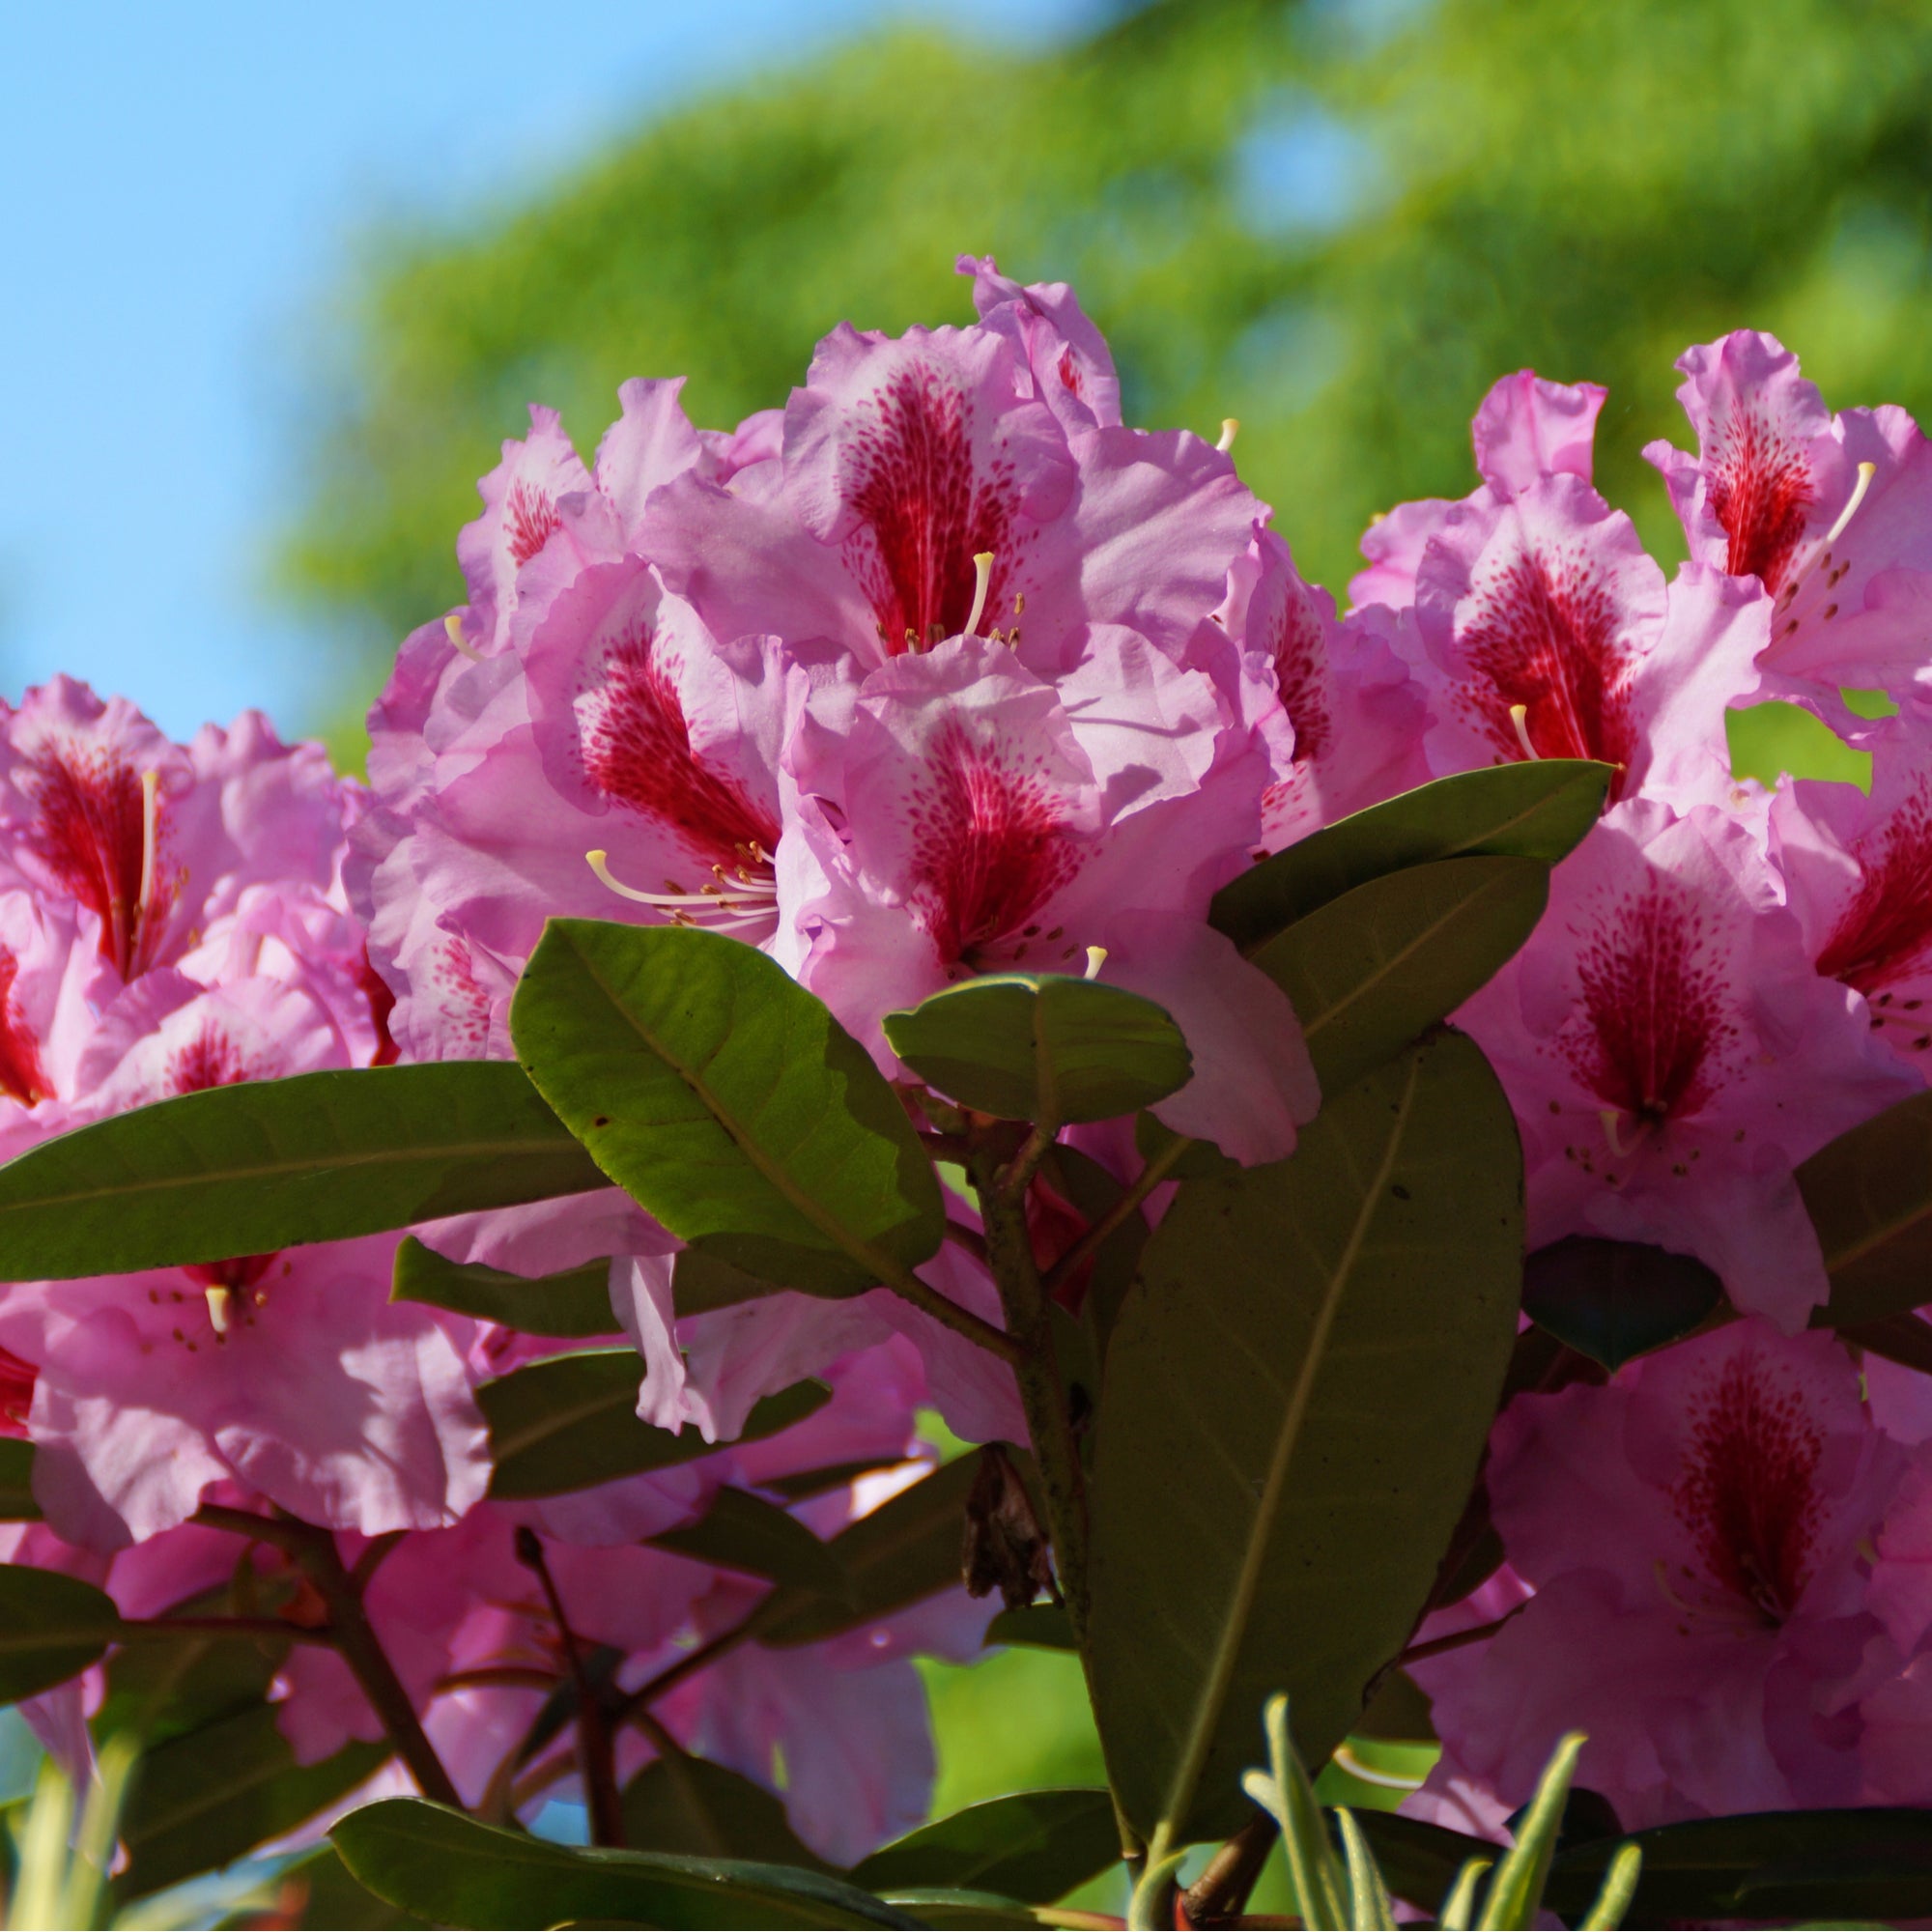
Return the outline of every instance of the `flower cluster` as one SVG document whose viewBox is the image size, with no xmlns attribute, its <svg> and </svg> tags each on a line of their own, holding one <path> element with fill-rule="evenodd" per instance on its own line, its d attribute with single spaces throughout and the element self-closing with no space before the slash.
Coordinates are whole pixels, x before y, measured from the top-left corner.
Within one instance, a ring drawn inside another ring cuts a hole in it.
<svg viewBox="0 0 1932 1932">
<path fill-rule="evenodd" d="M 1932 1382 L 1805 1323 L 1829 1294 L 1823 1256 L 1793 1170 L 1830 1140 L 1924 1087 L 1932 1024 L 1921 1014 L 1932 948 L 1930 657 L 1911 613 L 1932 583 L 1932 451 L 1899 410 L 1832 413 L 1771 337 L 1740 332 L 1680 359 L 1696 453 L 1653 443 L 1691 554 L 1669 582 L 1589 482 L 1592 427 L 1604 393 L 1516 376 L 1495 386 L 1474 423 L 1480 488 L 1463 501 L 1408 503 L 1371 529 L 1354 593 L 1402 610 L 1406 658 L 1429 697 L 1426 755 L 1435 774 L 1500 758 L 1584 754 L 1615 767 L 1610 809 L 1553 878 L 1549 912 L 1522 952 L 1458 1015 L 1503 1077 L 1524 1140 L 1531 1250 L 1576 1236 L 1641 1243 L 1698 1259 L 1718 1276 L 1736 1317 L 1605 1376 L 1577 1359 L 1508 1406 L 1492 1435 L 1483 1487 L 1505 1562 L 1473 1596 L 1429 1620 L 1424 1639 L 1469 1637 L 1415 1664 L 1446 1748 L 1414 1810 L 1489 1833 L 1527 1797 L 1554 1738 L 1572 1725 L 1590 1734 L 1578 1772 L 1630 1828 L 1735 1811 L 1926 1801 L 1925 1619 L 1916 1603 Z M 1733 782 L 1723 734 L 1726 708 L 1774 696 L 1806 708 L 1872 755 L 1873 784 Z M 1846 709 L 1841 686 L 1886 693 L 1891 715 L 1870 722 Z"/>
<path fill-rule="evenodd" d="M 1832 414 L 1771 338 L 1739 333 L 1681 360 L 1696 453 L 1654 445 L 1691 555 L 1669 579 L 1589 480 L 1601 389 L 1508 377 L 1477 413 L 1472 495 L 1400 506 L 1371 529 L 1348 612 L 1304 580 L 1222 440 L 1125 427 L 1108 350 L 1065 287 L 1018 284 L 969 259 L 978 321 L 893 337 L 840 327 L 786 403 L 722 433 L 691 425 L 676 382 L 634 382 L 588 466 L 544 409 L 481 485 L 485 511 L 458 539 L 468 601 L 409 638 L 375 712 L 367 791 L 249 719 L 178 748 L 130 710 L 58 681 L 0 717 L 0 1151 L 174 1094 L 322 1068 L 510 1057 L 510 996 L 553 917 L 695 926 L 762 950 L 820 999 L 910 1098 L 885 1018 L 972 976 L 1031 971 L 1097 978 L 1154 1001 L 1185 1035 L 1192 1074 L 1151 1111 L 1246 1169 L 1288 1159 L 1322 1096 L 1287 994 L 1209 921 L 1217 891 L 1315 830 L 1433 779 L 1523 759 L 1595 758 L 1613 772 L 1604 816 L 1553 876 L 1548 913 L 1521 952 L 1456 1015 L 1500 1073 L 1524 1144 L 1531 1249 L 1584 1236 L 1693 1256 L 1723 1285 L 1726 1320 L 1605 1376 L 1578 1360 L 1499 1417 L 1479 1490 L 1502 1564 L 1419 1632 L 1443 1757 L 1416 1807 L 1489 1832 L 1525 1799 L 1561 1730 L 1590 1731 L 1580 1775 L 1633 1826 L 1743 1808 L 1932 1801 L 1932 1406 L 1923 1376 L 1805 1326 L 1828 1283 L 1794 1169 L 1932 1078 L 1932 456 L 1897 410 Z M 99 1580 L 130 1618 L 187 1603 L 236 1575 L 298 1631 L 319 1577 L 352 1575 L 395 1685 L 466 1804 L 502 1818 L 577 1788 L 581 1758 L 543 1715 L 595 1662 L 621 1711 L 617 1769 L 692 1748 L 778 1790 L 810 1851 L 845 1863 L 923 1815 L 932 1766 L 913 1652 L 973 1655 L 987 1613 L 959 1591 L 791 1649 L 738 1641 L 763 1583 L 652 1542 L 744 1490 L 827 1535 L 930 1467 L 915 1419 L 928 1406 L 969 1442 L 1028 1440 L 1012 1369 L 961 1331 L 1003 1319 L 987 1232 L 959 1191 L 921 1307 L 892 1292 L 694 1300 L 691 1252 L 615 1187 L 416 1229 L 449 1262 L 528 1277 L 609 1267 L 609 1345 L 638 1351 L 639 1417 L 703 1450 L 672 1466 L 534 1501 L 496 1495 L 480 1387 L 572 1345 L 392 1295 L 396 1235 L 90 1281 L 16 1284 L 0 1300 L 0 1427 L 31 1438 L 42 1523 L 9 1529 L 9 1556 Z M 1801 703 L 1872 755 L 1872 787 L 1733 781 L 1725 713 L 1767 696 Z M 304 1764 L 395 1729 L 337 1647 L 297 1644 L 276 1679 L 281 1731 Z M 1049 1162 L 1025 1198 L 1041 1268 L 1090 1232 Z M 1143 1160 L 1129 1121 L 1065 1129 L 1069 1157 L 1131 1184 Z M 813 1377 L 830 1398 L 783 1431 L 747 1432 L 756 1405 Z M 87 1682 L 40 1699 L 35 1716 L 58 1749 L 78 1752 Z M 1889 692 L 1891 716 L 1855 717 L 1840 687 Z M 1075 1309 L 1090 1272 L 1070 1266 L 1052 1292 Z"/>
</svg>

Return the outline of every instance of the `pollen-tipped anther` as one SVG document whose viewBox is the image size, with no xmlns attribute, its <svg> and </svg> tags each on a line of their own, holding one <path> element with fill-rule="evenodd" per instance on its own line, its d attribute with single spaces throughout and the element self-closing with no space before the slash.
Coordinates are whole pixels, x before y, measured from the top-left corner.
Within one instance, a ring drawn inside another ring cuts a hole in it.
<svg viewBox="0 0 1932 1932">
<path fill-rule="evenodd" d="M 1087 962 L 1083 977 L 1089 980 L 1096 980 L 1108 956 L 1108 949 L 1095 945 L 1085 948 Z"/>
<path fill-rule="evenodd" d="M 467 641 L 463 635 L 463 618 L 460 612 L 452 611 L 446 615 L 444 622 L 445 634 L 452 647 L 462 656 L 471 662 L 479 664 L 483 661 L 482 654 Z"/>
<path fill-rule="evenodd" d="M 1627 1150 L 1620 1137 L 1621 1110 L 1613 1108 L 1600 1110 L 1599 1118 L 1603 1125 L 1605 1140 L 1612 1155 L 1621 1158 L 1626 1155 Z"/>
<path fill-rule="evenodd" d="M 1222 420 L 1220 435 L 1215 446 L 1220 453 L 1230 453 L 1235 442 L 1240 427 L 1239 418 L 1229 417 Z"/>
<path fill-rule="evenodd" d="M 224 1337 L 229 1332 L 233 1291 L 228 1286 L 207 1286 L 205 1293 L 212 1329 L 219 1337 Z"/>
<path fill-rule="evenodd" d="M 1540 756 L 1531 741 L 1527 726 L 1527 705 L 1516 702 L 1509 707 L 1509 713 L 1516 735 L 1526 758 L 1536 762 Z"/>
<path fill-rule="evenodd" d="M 975 554 L 973 559 L 976 573 L 975 592 L 971 610 L 964 628 L 964 635 L 976 635 L 986 605 L 994 561 L 994 552 L 981 552 Z"/>
</svg>

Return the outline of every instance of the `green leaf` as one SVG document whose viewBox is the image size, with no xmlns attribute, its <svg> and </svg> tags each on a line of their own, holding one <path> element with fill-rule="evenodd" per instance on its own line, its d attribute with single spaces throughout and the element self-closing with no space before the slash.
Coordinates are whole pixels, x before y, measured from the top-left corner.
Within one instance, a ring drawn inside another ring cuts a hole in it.
<svg viewBox="0 0 1932 1932">
<path fill-rule="evenodd" d="M 1317 909 L 1374 878 L 1441 860 L 1471 856 L 1520 857 L 1553 866 L 1577 844 L 1601 815 L 1611 768 L 1585 760 L 1520 761 L 1440 779 L 1332 824 L 1262 862 L 1215 895 L 1209 921 L 1247 952 Z"/>
<path fill-rule="evenodd" d="M 1907 1312 L 1871 1322 L 1846 1326 L 1838 1331 L 1842 1340 L 1864 1350 L 1925 1374 L 1932 1374 L 1932 1325 L 1916 1313 Z M 1814 1312 L 1812 1326 L 1830 1325 L 1817 1318 L 1822 1311 Z"/>
<path fill-rule="evenodd" d="M 330 1834 L 351 1872 L 379 1895 L 436 1923 L 481 1928 L 545 1926 L 575 1920 L 703 1928 L 912 1927 L 919 1922 L 837 1878 L 803 1869 L 754 1862 L 567 1847 L 486 1825 L 419 1800 L 390 1799 L 360 1808 L 338 1823 Z"/>
<path fill-rule="evenodd" d="M 652 1760 L 627 1785 L 621 1795 L 626 1844 L 635 1851 L 674 1853 L 715 1859 L 751 1860 L 827 1872 L 834 1870 L 796 1838 L 780 1798 L 723 1765 L 694 1756 L 667 1756 Z"/>
<path fill-rule="evenodd" d="M 672 1258 L 672 1290 L 674 1309 L 680 1320 L 768 1295 L 776 1291 L 773 1283 L 733 1267 L 716 1256 L 687 1247 Z"/>
<path fill-rule="evenodd" d="M 0 1564 L 0 1705 L 11 1704 L 59 1685 L 97 1662 L 110 1644 L 122 1640 L 126 1629 L 112 1599 L 93 1585 L 57 1572 L 25 1565 Z"/>
<path fill-rule="evenodd" d="M 1392 1892 L 1430 1913 L 1438 1910 L 1472 1861 L 1483 1864 L 1485 1875 L 1502 1854 L 1502 1848 L 1492 1842 L 1394 1812 L 1362 1810 L 1355 1815 Z"/>
<path fill-rule="evenodd" d="M 1923 1305 L 1932 1274 L 1932 1091 L 1908 1099 L 1839 1136 L 1799 1166 L 1795 1177 L 1820 1241 L 1832 1289 L 1815 1325 L 1836 1327 L 1861 1326 Z"/>
<path fill-rule="evenodd" d="M 582 1338 L 611 1335 L 620 1328 L 609 1294 L 610 1262 L 604 1259 L 557 1274 L 529 1279 L 485 1266 L 453 1263 L 410 1236 L 397 1248 L 391 1301 L 422 1303 L 544 1337 Z"/>
<path fill-rule="evenodd" d="M 1651 1245 L 1572 1236 L 1537 1251 L 1525 1263 L 1522 1307 L 1532 1321 L 1562 1342 L 1612 1371 L 1628 1360 L 1690 1334 L 1717 1310 L 1724 1298 L 1720 1280 L 1709 1266 L 1694 1258 Z"/>
<path fill-rule="evenodd" d="M 59 1135 L 0 1167 L 0 1279 L 66 1278 L 213 1261 L 384 1231 L 461 1212 L 521 1204 L 604 1186 L 605 1178 L 513 1064 L 471 1061 L 315 1072 L 192 1093 Z"/>
<path fill-rule="evenodd" d="M 655 1546 L 724 1569 L 835 1597 L 845 1594 L 845 1578 L 832 1548 L 784 1509 L 739 1489 L 721 1488 L 703 1518 L 647 1540 Z"/>
<path fill-rule="evenodd" d="M 931 1823 L 872 1853 L 852 1871 L 853 1881 L 872 1890 L 901 1893 L 917 1887 L 989 1891 L 1029 1904 L 1049 1904 L 1121 1861 L 1122 1849 L 1111 1799 L 1104 1789 L 1051 1789 L 1019 1792 L 978 1804 Z"/>
<path fill-rule="evenodd" d="M 1534 1794 L 1513 1830 L 1514 1844 L 1498 1863 L 1490 1882 L 1480 1924 L 1500 1932 L 1515 1932 L 1537 1923 L 1577 1759 L 1586 1741 L 1583 1733 L 1574 1731 L 1562 1737 L 1541 1775 Z"/>
<path fill-rule="evenodd" d="M 32 1492 L 33 1446 L 29 1441 L 0 1436 L 0 1521 L 41 1520 L 42 1513 Z"/>
<path fill-rule="evenodd" d="M 1883 1921 L 1932 1916 L 1932 1811 L 1905 1806 L 1745 1814 L 1668 1825 L 1562 1849 L 1555 1856 L 1546 1899 L 1548 1908 L 1573 1920 L 1584 1914 L 1621 1846 L 1634 1843 L 1643 1858 L 1627 1922 L 1635 1925 L 1718 1918 L 1781 1921 L 1817 1918 L 1834 1925 L 1864 1918 Z"/>
<path fill-rule="evenodd" d="M 236 1614 L 229 1588 L 225 1586 L 200 1593 L 173 1606 L 116 1653 L 106 1668 L 105 1699 L 94 1722 L 99 1737 L 134 1733 L 145 1748 L 263 1702 L 294 1638 L 188 1630 L 171 1634 L 158 1627 L 167 1617 Z"/>
<path fill-rule="evenodd" d="M 607 1173 L 673 1234 L 765 1280 L 824 1294 L 859 1293 L 931 1257 L 944 1236 L 944 1210 L 937 1179 L 895 1093 L 824 1006 L 758 949 L 701 929 L 551 920 L 512 1004 L 512 1036 L 532 1080 Z"/>
<path fill-rule="evenodd" d="M 849 1594 L 840 1599 L 789 1591 L 773 1603 L 773 1622 L 761 1634 L 761 1641 L 776 1648 L 812 1643 L 889 1615 L 961 1580 L 965 1507 L 979 1461 L 969 1454 L 945 1464 L 843 1529 L 827 1547 L 839 1564 Z"/>
<path fill-rule="evenodd" d="M 1252 958 L 1285 989 L 1295 1009 L 1324 1094 L 1336 1092 L 1388 1059 L 1482 987 L 1530 935 L 1548 901 L 1548 867 L 1539 860 L 1487 855 L 1435 862 L 1371 880 L 1321 907 L 1259 949 Z"/>
<path fill-rule="evenodd" d="M 984 1647 L 1006 1644 L 1071 1652 L 1078 1648 L 1065 1606 L 1045 1602 L 1002 1611 L 993 1618 L 983 1636 Z"/>
<path fill-rule="evenodd" d="M 1024 1902 L 986 1890 L 930 1887 L 893 1888 L 886 1896 L 886 1903 L 914 1915 L 919 1924 L 937 1929 L 957 1928 L 957 1932 L 1012 1932 L 1012 1928 L 1040 1922 Z"/>
<path fill-rule="evenodd" d="M 1179 1029 L 1160 1006 L 1121 987 L 1064 975 L 1009 973 L 970 980 L 931 995 L 916 1009 L 888 1013 L 884 1020 L 885 1035 L 901 1060 L 933 1088 L 965 1106 L 1004 1119 L 1055 1124 L 1103 1121 L 1133 1113 L 1176 1092 L 1191 1076 L 1192 1058 Z"/>
<path fill-rule="evenodd" d="M 120 1827 L 130 1863 L 115 1882 L 115 1894 L 125 1901 L 226 1864 L 269 1839 L 281 1835 L 366 1781 L 390 1754 L 387 1744 L 352 1743 L 316 1765 L 301 1767 L 278 1729 L 273 1707 L 258 1704 L 159 1745 L 143 1755 L 137 1766 Z"/>
<path fill-rule="evenodd" d="M 1467 1497 L 1514 1344 L 1521 1246 L 1521 1176 L 1514 1119 L 1487 1062 L 1466 1037 L 1444 1031 L 1328 1101 L 1290 1161 L 1183 1186 L 1153 1236 L 1111 1343 L 1094 1472 L 1092 1678 L 1110 1773 L 1131 1821 L 1148 1836 L 1166 1819 L 1175 1842 L 1232 1832 L 1245 1814 L 1236 1779 L 1252 1749 L 1253 1714 L 1285 1679 L 1303 1759 L 1322 1763 L 1360 1713 L 1366 1684 L 1405 1642 Z"/>
<path fill-rule="evenodd" d="M 862 1476 L 896 1466 L 901 1459 L 895 1456 L 874 1456 L 762 1478 L 761 1487 L 777 1491 L 790 1501 L 800 1501 L 838 1489 L 845 1488 Z"/>
<path fill-rule="evenodd" d="M 642 1362 L 633 1350 L 622 1348 L 579 1352 L 533 1362 L 479 1386 L 476 1398 L 490 1426 L 495 1470 L 490 1494 L 498 1499 L 552 1495 L 697 1459 L 715 1450 L 694 1427 L 674 1434 L 643 1422 L 636 1412 Z M 822 1406 L 831 1393 L 823 1384 L 804 1380 L 760 1401 L 749 1415 L 740 1440 L 755 1440 L 790 1426 Z"/>
<path fill-rule="evenodd" d="M 326 1842 L 282 1868 L 273 1888 L 277 1902 L 292 1891 L 298 1901 L 292 1918 L 277 1915 L 273 1922 L 334 1932 L 413 1932 L 427 1922 L 405 1914 L 375 1895 L 350 1875 L 333 1847 Z M 221 1921 L 224 1932 L 253 1932 L 268 1915 L 265 1906 L 257 1905 Z"/>
</svg>

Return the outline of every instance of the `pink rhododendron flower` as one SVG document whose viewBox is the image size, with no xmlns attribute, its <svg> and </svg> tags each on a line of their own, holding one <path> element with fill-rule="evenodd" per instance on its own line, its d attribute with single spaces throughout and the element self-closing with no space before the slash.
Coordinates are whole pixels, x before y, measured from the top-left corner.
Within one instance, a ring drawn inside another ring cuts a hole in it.
<svg viewBox="0 0 1932 1932">
<path fill-rule="evenodd" d="M 1121 427 L 1104 350 L 1063 290 L 1005 290 L 985 268 L 976 277 L 983 320 L 968 328 L 914 329 L 896 340 L 842 327 L 821 343 L 806 384 L 787 403 L 781 459 L 749 467 L 723 484 L 692 470 L 655 500 L 656 561 L 716 636 L 775 635 L 791 646 L 824 642 L 868 665 L 981 629 L 1010 643 L 1029 665 L 1050 673 L 1090 624 L 1124 623 L 1175 655 L 1222 599 L 1227 572 L 1264 513 L 1224 454 L 1187 432 L 1146 432 Z M 993 559 L 982 583 L 975 557 Z"/>
<path fill-rule="evenodd" d="M 1731 785 L 1723 711 L 1757 689 L 1754 663 L 1768 637 L 1769 602 L 1754 586 L 1702 566 L 1687 565 L 1668 587 L 1629 523 L 1579 478 L 1558 474 L 1488 508 L 1463 507 L 1433 537 L 1416 578 L 1415 630 L 1422 646 L 1411 665 L 1433 700 L 1427 753 L 1435 774 L 1531 757 L 1590 757 L 1613 765 L 1612 800 L 1643 792 L 1680 804 L 1722 800 Z"/>
<path fill-rule="evenodd" d="M 972 973 L 1006 970 L 1080 971 L 1091 947 L 1103 950 L 1102 977 L 1153 999 L 1173 1012 L 1195 1055 L 1194 1079 L 1153 1111 L 1175 1130 L 1210 1139 L 1244 1163 L 1283 1157 L 1318 1097 L 1294 1016 L 1278 988 L 1204 923 L 1208 899 L 1238 869 L 1257 839 L 1265 760 L 1259 747 L 1224 748 L 1219 702 L 1208 678 L 1176 668 L 1133 633 L 1106 628 L 1091 634 L 1080 661 L 1050 687 L 1029 673 L 1007 647 L 966 636 L 873 671 L 852 701 L 811 706 L 794 756 L 803 808 L 800 880 L 781 879 L 785 919 L 779 953 L 890 1069 L 896 1066 L 880 1032 L 883 1016 Z"/>
<path fill-rule="evenodd" d="M 1255 715 L 1279 773 L 1263 796 L 1264 844 L 1275 851 L 1320 827 L 1427 781 L 1422 738 L 1427 716 L 1423 693 L 1391 641 L 1407 620 L 1378 609 L 1337 622 L 1329 594 L 1299 578 L 1285 541 L 1264 529 L 1231 568 L 1228 599 L 1213 616 L 1239 647 L 1245 667 L 1259 656 L 1280 709 L 1263 704 Z M 1210 655 L 1202 667 L 1213 674 L 1220 668 Z"/>
<path fill-rule="evenodd" d="M 1359 546 L 1372 566 L 1351 580 L 1349 596 L 1356 608 L 1380 604 L 1400 611 L 1415 602 L 1417 576 L 1430 541 L 1462 510 L 1491 511 L 1546 477 L 1568 474 L 1588 483 L 1592 477 L 1594 431 L 1606 392 L 1595 384 L 1565 385 L 1547 381 L 1526 369 L 1498 381 L 1487 394 L 1471 425 L 1475 466 L 1483 483 L 1470 497 L 1460 500 L 1421 499 L 1402 504 L 1371 524 Z"/>
<path fill-rule="evenodd" d="M 1467 1779 L 1511 1808 L 1526 1800 L 1556 1738 L 1573 1726 L 1588 1733 L 1577 1780 L 1607 1798 L 1627 1830 L 1706 1814 L 1861 1803 L 1860 1719 L 1841 1703 L 1880 1625 L 1867 1605 L 1871 1537 L 1896 1490 L 1906 1452 L 1881 1433 L 1860 1401 L 1858 1373 L 1842 1347 L 1826 1334 L 1783 1338 L 1762 1321 L 1745 1321 L 1627 1365 L 1607 1385 L 1520 1398 L 1496 1426 L 1488 1473 L 1493 1515 L 1512 1567 L 1536 1592 L 1483 1649 L 1479 1667 L 1420 1665 L 1446 1751 L 1427 1789 L 1446 1794 Z"/>
<path fill-rule="evenodd" d="M 1832 1138 L 1914 1090 L 1835 981 L 1818 976 L 1757 839 L 1743 822 L 1708 806 L 1681 817 L 1663 806 L 1639 800 L 1615 809 L 1553 875 L 1549 910 L 1524 949 L 1458 1014 L 1503 1078 L 1524 1138 L 1531 1249 L 1570 1234 L 1594 1234 L 1694 1254 L 1718 1271 L 1733 1303 L 1794 1329 L 1828 1293 L 1817 1238 L 1792 1178 L 1792 1167 Z"/>
<path fill-rule="evenodd" d="M 1858 738 L 1874 758 L 1870 796 L 1848 784 L 1801 780 L 1781 789 L 1769 810 L 1776 861 L 1818 972 L 1845 984 L 1875 1035 L 1922 1075 L 1931 1078 L 1932 1001 L 1932 713 L 1919 697 L 1897 718 L 1874 724 Z"/>
<path fill-rule="evenodd" d="M 1695 458 L 1661 440 L 1644 451 L 1663 475 L 1695 557 L 1737 576 L 1755 576 L 1773 599 L 1774 612 L 1765 667 L 1778 674 L 1783 695 L 1817 700 L 1804 685 L 1877 684 L 1899 689 L 1915 681 L 1925 664 L 1923 609 L 1932 598 L 1932 457 L 1917 425 L 1897 407 L 1830 415 L 1815 386 L 1800 379 L 1798 357 L 1763 332 L 1741 330 L 1685 353 L 1677 364 L 1686 379 L 1677 393 L 1699 441 Z"/>
</svg>

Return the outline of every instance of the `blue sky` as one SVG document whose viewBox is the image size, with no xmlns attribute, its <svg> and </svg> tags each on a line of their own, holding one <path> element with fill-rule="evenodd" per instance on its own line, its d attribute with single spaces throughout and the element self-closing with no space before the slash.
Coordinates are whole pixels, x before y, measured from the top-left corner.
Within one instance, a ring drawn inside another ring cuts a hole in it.
<svg viewBox="0 0 1932 1932">
<path fill-rule="evenodd" d="M 192 0 L 65 0 L 55 7 L 0 6 L 0 368 L 8 373 L 7 462 L 0 463 L 0 690 L 9 696 L 60 668 L 133 698 L 175 735 L 257 703 L 293 730 L 331 711 L 324 654 L 260 590 L 267 536 L 292 497 L 290 413 L 302 384 L 284 362 L 299 324 L 340 282 L 361 225 L 383 212 L 462 213 L 529 189 L 629 122 L 711 81 L 790 60 L 893 15 L 920 14 L 1014 41 L 1065 34 L 1095 15 L 1095 0 L 709 0 L 694 5 L 582 0 L 563 8 L 476 0 L 462 8 L 340 0 L 324 9 Z"/>
</svg>

